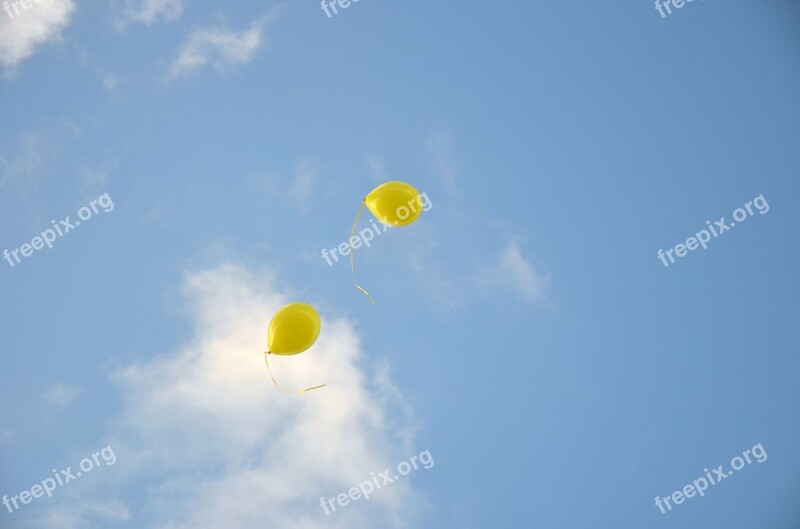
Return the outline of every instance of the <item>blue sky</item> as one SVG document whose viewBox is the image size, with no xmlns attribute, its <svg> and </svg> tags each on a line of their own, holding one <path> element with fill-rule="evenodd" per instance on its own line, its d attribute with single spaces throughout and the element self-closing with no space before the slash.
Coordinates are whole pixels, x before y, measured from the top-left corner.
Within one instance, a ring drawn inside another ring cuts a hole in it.
<svg viewBox="0 0 800 529">
<path fill-rule="evenodd" d="M 798 470 L 798 215 L 800 156 L 800 11 L 793 1 L 694 1 L 662 18 L 651 2 L 513 2 L 507 5 L 363 0 L 328 18 L 317 2 L 204 4 L 187 0 L 121 0 L 107 4 L 52 0 L 0 19 L 0 249 L 15 250 L 106 193 L 111 206 L 13 266 L 0 260 L 3 369 L 0 373 L 0 495 L 14 496 L 110 445 L 117 459 L 12 512 L 0 506 L 0 527 L 57 529 L 403 527 L 710 527 L 788 529 L 797 526 Z M 388 179 L 407 181 L 429 196 L 432 206 L 416 223 L 383 234 L 356 254 L 356 277 L 378 301 L 374 306 L 353 287 L 347 263 L 326 264 L 320 253 L 345 241 L 363 196 Z M 303 397 L 274 392 L 260 356 L 270 315 L 290 300 L 312 302 L 323 316 L 323 332 L 312 350 L 274 364 L 286 386 L 329 385 Z M 327 516 L 318 504 L 427 449 L 436 463 Z M 768 456 L 663 514 L 654 503 L 760 443 Z M 656 256 L 761 195 L 769 206 L 666 268 Z"/>
</svg>

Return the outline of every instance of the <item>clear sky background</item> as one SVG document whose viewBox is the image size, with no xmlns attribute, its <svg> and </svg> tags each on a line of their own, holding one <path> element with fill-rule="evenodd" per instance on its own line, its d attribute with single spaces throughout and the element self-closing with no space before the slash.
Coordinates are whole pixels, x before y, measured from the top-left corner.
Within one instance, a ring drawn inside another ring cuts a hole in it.
<svg viewBox="0 0 800 529">
<path fill-rule="evenodd" d="M 11 513 L 0 505 L 0 528 L 67 529 L 367 528 L 622 527 L 793 529 L 800 523 L 798 244 L 800 185 L 800 6 L 794 1 L 694 1 L 662 19 L 651 2 L 499 2 L 361 0 L 329 19 L 316 1 L 219 3 L 179 0 L 92 2 L 52 0 L 0 19 L 0 249 L 14 250 L 106 192 L 114 205 L 14 266 L 0 260 L 2 367 L 0 371 L 0 495 L 13 496 L 110 445 L 118 459 Z M 356 254 L 356 277 L 378 300 L 374 306 L 353 287 L 347 263 L 327 265 L 320 252 L 345 242 L 362 197 L 386 180 L 406 180 L 428 195 L 433 206 L 414 224 L 383 234 Z M 275 371 L 287 386 L 329 385 L 302 397 L 274 391 L 261 358 L 269 317 L 290 300 L 313 303 L 324 319 L 318 344 L 301 356 L 275 360 Z M 436 462 L 327 516 L 318 503 L 426 450 Z M 770 206 L 666 268 L 656 256 L 761 194 Z M 760 443 L 768 455 L 663 515 L 654 503 Z"/>
</svg>

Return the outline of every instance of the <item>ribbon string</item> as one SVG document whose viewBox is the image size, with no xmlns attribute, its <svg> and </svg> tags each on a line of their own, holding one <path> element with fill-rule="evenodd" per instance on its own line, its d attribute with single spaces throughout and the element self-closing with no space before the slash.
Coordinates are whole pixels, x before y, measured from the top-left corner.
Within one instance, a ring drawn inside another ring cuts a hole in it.
<svg viewBox="0 0 800 529">
<path fill-rule="evenodd" d="M 366 204 L 366 199 L 364 199 L 355 219 L 348 242 L 350 249 L 350 261 L 351 273 L 354 286 L 368 297 L 371 303 L 375 304 L 376 302 L 372 296 L 360 285 L 355 281 L 354 266 L 354 251 L 355 249 L 352 244 L 352 240 L 360 217 Z"/>
<path fill-rule="evenodd" d="M 302 394 L 311 391 L 315 389 L 321 388 L 327 386 L 324 384 L 301 390 L 297 391 L 287 389 L 280 386 L 273 375 L 268 361 L 268 355 L 273 354 L 267 350 L 264 354 L 265 361 L 268 371 L 270 378 L 271 378 L 276 389 L 283 392 L 295 394 Z"/>
</svg>

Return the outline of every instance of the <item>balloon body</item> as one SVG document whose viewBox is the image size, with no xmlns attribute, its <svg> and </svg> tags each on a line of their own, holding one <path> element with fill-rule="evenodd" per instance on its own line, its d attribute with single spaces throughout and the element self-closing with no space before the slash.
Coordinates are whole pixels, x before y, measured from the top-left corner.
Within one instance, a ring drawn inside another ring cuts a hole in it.
<svg viewBox="0 0 800 529">
<path fill-rule="evenodd" d="M 415 221 L 421 213 L 423 205 L 422 198 L 417 190 L 412 186 L 403 182 L 394 181 L 384 183 L 370 192 L 365 199 L 366 206 L 379 221 L 390 226 L 405 226 Z"/>
<path fill-rule="evenodd" d="M 293 355 L 301 353 L 311 347 L 319 336 L 321 325 L 320 317 L 313 307 L 304 303 L 292 303 L 281 308 L 273 317 L 269 325 L 268 336 L 268 344 L 269 352 L 278 355 Z"/>
</svg>

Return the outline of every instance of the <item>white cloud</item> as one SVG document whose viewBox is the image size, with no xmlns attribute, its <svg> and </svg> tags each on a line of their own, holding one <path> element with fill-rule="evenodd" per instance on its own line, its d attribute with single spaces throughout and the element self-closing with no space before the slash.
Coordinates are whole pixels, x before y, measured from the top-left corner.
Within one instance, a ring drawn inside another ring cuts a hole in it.
<svg viewBox="0 0 800 529">
<path fill-rule="evenodd" d="M 184 6 L 182 0 L 126 0 L 124 11 L 118 24 L 121 28 L 133 23 L 140 23 L 149 26 L 160 19 L 170 21 L 178 19 L 183 14 Z"/>
<path fill-rule="evenodd" d="M 538 272 L 531 263 L 522 256 L 518 243 L 515 238 L 504 248 L 493 265 L 481 273 L 478 277 L 478 281 L 481 285 L 489 287 L 500 287 L 509 289 L 519 293 L 528 301 L 538 301 L 542 299 L 550 283 L 549 277 Z"/>
<path fill-rule="evenodd" d="M 17 66 L 36 52 L 37 48 L 47 42 L 60 39 L 62 31 L 69 25 L 71 17 L 76 7 L 75 3 L 71 0 L 50 0 L 31 4 L 28 9 L 24 9 L 18 2 L 16 12 L 13 6 L 15 2 L 7 3 L 8 10 L 0 15 L 0 62 L 4 67 L 7 74 L 12 74 Z"/>
<path fill-rule="evenodd" d="M 82 392 L 81 386 L 66 384 L 59 382 L 47 390 L 43 395 L 44 400 L 51 405 L 59 407 L 66 407 L 79 397 Z"/>
<path fill-rule="evenodd" d="M 266 327 L 272 314 L 291 299 L 275 289 L 276 279 L 268 273 L 253 273 L 234 265 L 228 265 L 188 275 L 184 292 L 194 324 L 194 336 L 179 351 L 126 367 L 115 376 L 124 396 L 124 411 L 116 421 L 111 444 L 119 460 L 102 477 L 115 481 L 103 490 L 118 490 L 129 478 L 139 491 L 147 490 L 146 509 L 132 514 L 141 529 L 251 529 L 255 527 L 279 527 L 286 529 L 404 527 L 402 519 L 411 521 L 420 501 L 410 487 L 410 482 L 401 480 L 376 491 L 369 502 L 360 500 L 327 516 L 319 505 L 321 496 L 332 497 L 427 448 L 409 446 L 413 429 L 400 396 L 382 368 L 370 375 L 361 368 L 361 346 L 350 320 L 323 317 L 323 330 L 315 347 L 298 356 L 273 358 L 273 369 L 281 384 L 296 388 L 325 383 L 329 386 L 304 395 L 282 394 L 273 388 L 263 361 Z"/>
<path fill-rule="evenodd" d="M 280 7 L 272 9 L 267 17 L 254 21 L 248 28 L 238 32 L 224 28 L 199 29 L 194 31 L 181 47 L 177 58 L 170 68 L 168 78 L 174 78 L 198 72 L 209 65 L 218 71 L 224 71 L 249 62 L 253 59 L 263 43 L 265 27 L 279 17 Z"/>
</svg>

